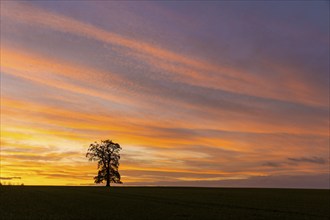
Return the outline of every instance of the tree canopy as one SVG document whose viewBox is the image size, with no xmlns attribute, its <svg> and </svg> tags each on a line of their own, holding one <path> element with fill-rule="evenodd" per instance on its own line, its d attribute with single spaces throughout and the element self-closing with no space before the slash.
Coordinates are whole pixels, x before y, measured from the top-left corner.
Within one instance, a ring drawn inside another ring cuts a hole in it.
<svg viewBox="0 0 330 220">
<path fill-rule="evenodd" d="M 86 154 L 86 157 L 91 161 L 98 161 L 98 175 L 94 177 L 95 183 L 103 183 L 103 181 L 106 181 L 106 186 L 110 186 L 110 183 L 122 183 L 120 174 L 118 170 L 119 166 L 120 155 L 119 151 L 122 149 L 118 143 L 115 143 L 110 140 L 103 140 L 99 143 L 95 142 L 90 145 Z"/>
</svg>

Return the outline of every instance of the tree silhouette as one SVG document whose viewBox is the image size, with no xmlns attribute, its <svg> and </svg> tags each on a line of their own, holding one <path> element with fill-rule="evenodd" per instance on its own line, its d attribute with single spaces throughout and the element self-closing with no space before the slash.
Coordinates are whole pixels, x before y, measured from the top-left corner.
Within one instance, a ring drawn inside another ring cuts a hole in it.
<svg viewBox="0 0 330 220">
<path fill-rule="evenodd" d="M 91 144 L 90 145 L 86 154 L 86 157 L 89 158 L 89 161 L 98 161 L 98 175 L 94 177 L 95 183 L 101 183 L 106 180 L 106 186 L 110 188 L 110 183 L 121 183 L 121 177 L 118 170 L 119 166 L 119 162 L 120 156 L 119 151 L 122 149 L 118 143 L 115 143 L 110 140 L 102 140 L 100 144 L 96 142 Z"/>
</svg>

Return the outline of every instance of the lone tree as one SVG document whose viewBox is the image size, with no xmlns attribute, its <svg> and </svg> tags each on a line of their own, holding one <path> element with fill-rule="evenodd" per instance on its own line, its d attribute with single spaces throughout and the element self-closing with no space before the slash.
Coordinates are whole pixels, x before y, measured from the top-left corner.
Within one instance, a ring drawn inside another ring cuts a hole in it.
<svg viewBox="0 0 330 220">
<path fill-rule="evenodd" d="M 86 154 L 86 157 L 89 158 L 89 161 L 98 161 L 98 175 L 94 177 L 95 183 L 101 183 L 106 180 L 106 186 L 110 188 L 110 183 L 122 183 L 120 179 L 121 178 L 118 170 L 119 166 L 119 162 L 120 156 L 119 151 L 122 149 L 118 143 L 115 143 L 110 140 L 102 140 L 100 144 L 96 142 L 91 144 L 90 145 Z"/>
</svg>

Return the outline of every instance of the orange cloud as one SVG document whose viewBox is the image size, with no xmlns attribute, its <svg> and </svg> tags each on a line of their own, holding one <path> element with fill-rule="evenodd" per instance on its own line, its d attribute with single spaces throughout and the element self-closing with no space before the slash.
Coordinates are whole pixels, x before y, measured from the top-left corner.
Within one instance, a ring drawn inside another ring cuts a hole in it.
<svg viewBox="0 0 330 220">
<path fill-rule="evenodd" d="M 27 48 L 16 48 L 5 44 L 1 44 L 1 74 L 35 88 L 43 88 L 49 92 L 48 97 L 40 92 L 40 97 L 26 97 L 15 84 L 3 86 L 8 88 L 12 87 L 18 91 L 1 94 L 1 144 L 2 148 L 1 175 L 8 176 L 21 176 L 25 184 L 77 184 L 77 180 L 82 184 L 91 183 L 95 170 L 95 165 L 85 161 L 84 154 L 90 142 L 106 138 L 113 138 L 123 146 L 123 163 L 121 167 L 127 182 L 145 181 L 154 182 L 165 176 L 172 180 L 217 180 L 225 178 L 242 178 L 256 175 L 301 173 L 326 172 L 326 167 L 323 163 L 313 164 L 298 163 L 293 166 L 287 158 L 308 158 L 305 154 L 312 154 L 316 159 L 328 154 L 328 118 L 324 117 L 325 107 L 323 98 L 312 98 L 319 93 L 302 80 L 297 80 L 297 70 L 288 67 L 282 68 L 270 62 L 268 66 L 272 70 L 283 74 L 284 82 L 272 84 L 272 80 L 235 67 L 214 64 L 166 49 L 159 46 L 116 34 L 62 15 L 36 8 L 24 3 L 2 3 L 5 9 L 1 8 L 1 15 L 5 22 L 16 22 L 35 27 L 45 27 L 59 32 L 95 40 L 115 46 L 114 50 L 162 74 L 159 79 L 170 85 L 165 89 L 129 78 L 122 74 L 83 65 L 78 65 L 63 59 L 38 54 Z M 172 91 L 177 84 L 183 86 L 181 95 Z M 158 75 L 151 75 L 155 71 L 150 71 L 146 76 L 158 80 Z M 209 91 L 197 97 L 197 89 Z M 275 102 L 271 99 L 286 100 L 294 103 Z M 57 101 L 52 103 L 41 99 L 46 97 Z M 212 99 L 213 94 L 226 97 Z M 275 165 L 281 165 L 281 170 L 274 169 Z M 300 107 L 307 108 L 302 111 L 296 110 Z M 97 101 L 89 103 L 90 97 Z M 310 112 L 321 112 L 321 116 Z M 299 102 L 305 104 L 295 106 Z M 65 94 L 75 94 L 69 97 Z M 163 95 L 161 89 L 166 90 Z M 285 105 L 282 110 L 280 105 Z"/>
<path fill-rule="evenodd" d="M 2 16 L 7 19 L 35 26 L 43 26 L 58 31 L 88 38 L 130 49 L 129 55 L 139 58 L 143 57 L 142 61 L 146 61 L 154 66 L 174 73 L 173 78 L 193 85 L 204 86 L 242 94 L 248 94 L 254 96 L 288 101 L 301 102 L 307 104 L 325 106 L 324 99 L 316 100 L 310 95 L 305 95 L 304 92 L 308 88 L 308 93 L 312 92 L 315 88 L 311 88 L 298 77 L 292 78 L 291 70 L 287 68 L 283 70 L 283 67 L 275 66 L 275 71 L 280 70 L 288 80 L 296 83 L 284 84 L 281 89 L 274 85 L 273 81 L 249 71 L 222 65 L 216 65 L 207 62 L 201 59 L 192 58 L 166 49 L 159 46 L 119 35 L 80 21 L 58 14 L 20 3 L 20 4 L 15 3 L 15 8 L 7 4 L 8 10 L 2 10 Z M 296 89 L 299 83 L 298 93 L 291 93 L 292 89 Z M 269 67 L 275 64 L 270 64 Z"/>
</svg>

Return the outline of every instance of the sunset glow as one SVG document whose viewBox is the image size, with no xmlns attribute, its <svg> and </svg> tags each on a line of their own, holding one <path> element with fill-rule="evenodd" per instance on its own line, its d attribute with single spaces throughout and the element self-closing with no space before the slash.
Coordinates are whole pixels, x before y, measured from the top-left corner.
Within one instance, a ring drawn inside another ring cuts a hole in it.
<svg viewBox="0 0 330 220">
<path fill-rule="evenodd" d="M 49 1 L 1 1 L 1 182 L 22 183 L 26 185 L 93 185 L 93 178 L 96 174 L 96 164 L 88 161 L 85 156 L 89 144 L 95 141 L 110 139 L 122 146 L 120 171 L 124 185 L 154 185 L 241 186 L 245 184 L 265 186 L 262 179 L 267 177 L 276 179 L 274 187 L 292 186 L 292 177 L 300 180 L 311 179 L 310 187 L 325 187 L 329 181 L 329 1 L 249 2 L 183 2 Z"/>
</svg>

